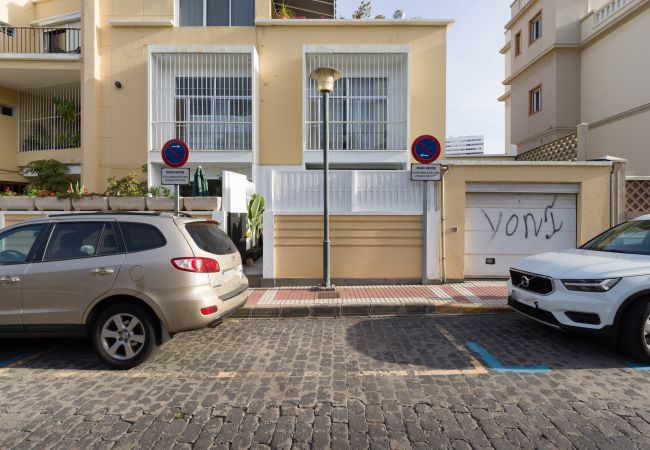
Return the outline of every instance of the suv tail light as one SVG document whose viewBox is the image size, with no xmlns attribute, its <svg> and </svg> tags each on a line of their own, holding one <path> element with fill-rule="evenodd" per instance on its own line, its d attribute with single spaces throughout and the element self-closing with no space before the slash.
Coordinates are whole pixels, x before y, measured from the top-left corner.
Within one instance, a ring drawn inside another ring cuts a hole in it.
<svg viewBox="0 0 650 450">
<path fill-rule="evenodd" d="M 175 258 L 171 260 L 171 264 L 178 270 L 196 273 L 215 273 L 220 271 L 220 267 L 217 261 L 213 259 L 200 257 L 190 257 L 186 258 Z"/>
</svg>

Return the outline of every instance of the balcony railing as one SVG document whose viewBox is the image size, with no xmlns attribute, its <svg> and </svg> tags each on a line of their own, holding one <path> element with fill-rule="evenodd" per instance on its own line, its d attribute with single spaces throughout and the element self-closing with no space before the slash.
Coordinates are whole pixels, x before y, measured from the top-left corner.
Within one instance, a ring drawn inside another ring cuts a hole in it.
<svg viewBox="0 0 650 450">
<path fill-rule="evenodd" d="M 0 26 L 0 53 L 35 54 L 81 54 L 81 30 L 77 28 L 44 28 Z"/>
<path fill-rule="evenodd" d="M 20 92 L 18 125 L 20 148 L 20 152 L 25 152 L 79 148 L 81 144 L 81 96 L 80 83 L 76 82 L 43 88 L 38 88 Z"/>
<path fill-rule="evenodd" d="M 607 20 L 607 19 L 632 2 L 634 0 L 613 0 L 605 5 L 594 13 L 594 26 L 596 26 Z"/>
</svg>

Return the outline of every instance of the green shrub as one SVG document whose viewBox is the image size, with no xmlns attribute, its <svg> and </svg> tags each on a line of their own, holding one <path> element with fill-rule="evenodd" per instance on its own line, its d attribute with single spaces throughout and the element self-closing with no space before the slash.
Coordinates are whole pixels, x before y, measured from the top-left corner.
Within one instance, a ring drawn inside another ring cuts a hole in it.
<svg viewBox="0 0 650 450">
<path fill-rule="evenodd" d="M 68 166 L 65 164 L 53 159 L 46 160 L 36 160 L 29 163 L 27 167 L 35 176 L 30 186 L 38 190 L 42 190 L 50 192 L 65 192 L 70 182 L 67 176 Z"/>
<path fill-rule="evenodd" d="M 108 186 L 105 195 L 113 197 L 139 197 L 146 196 L 148 192 L 146 181 L 140 181 L 136 172 L 132 172 L 120 178 L 112 177 L 108 179 Z"/>
</svg>

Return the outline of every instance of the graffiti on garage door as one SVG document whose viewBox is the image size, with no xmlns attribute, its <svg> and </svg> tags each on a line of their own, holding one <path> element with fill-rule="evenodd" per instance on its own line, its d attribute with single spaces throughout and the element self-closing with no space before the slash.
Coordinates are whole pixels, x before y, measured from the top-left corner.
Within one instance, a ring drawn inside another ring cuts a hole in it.
<svg viewBox="0 0 650 450">
<path fill-rule="evenodd" d="M 531 237 L 538 237 L 542 232 L 542 225 L 549 224 L 551 229 L 542 235 L 549 241 L 558 233 L 562 230 L 564 224 L 562 220 L 556 217 L 554 209 L 557 201 L 557 196 L 554 196 L 552 201 L 546 206 L 542 212 L 538 209 L 528 211 L 524 210 L 504 215 L 503 211 L 499 212 L 498 216 L 494 215 L 491 218 L 490 214 L 483 209 L 481 211 L 488 223 L 492 231 L 492 235 L 491 240 L 501 232 L 505 234 L 509 238 L 514 236 L 519 231 L 523 228 L 524 234 L 524 239 Z"/>
</svg>

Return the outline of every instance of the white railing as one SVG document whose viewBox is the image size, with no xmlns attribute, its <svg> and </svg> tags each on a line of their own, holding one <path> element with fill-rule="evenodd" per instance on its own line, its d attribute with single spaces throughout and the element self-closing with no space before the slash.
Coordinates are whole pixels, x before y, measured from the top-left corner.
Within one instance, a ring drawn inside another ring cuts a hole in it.
<svg viewBox="0 0 650 450">
<path fill-rule="evenodd" d="M 422 187 L 420 182 L 411 182 L 409 171 L 331 171 L 329 181 L 330 209 L 331 213 L 349 213 L 422 214 Z M 274 171 L 271 176 L 270 199 L 267 199 L 267 208 L 277 213 L 298 213 L 321 212 L 323 207 L 323 175 L 321 171 Z M 434 184 L 429 182 L 429 211 L 436 211 L 437 207 Z"/>
<path fill-rule="evenodd" d="M 342 79 L 336 82 L 330 100 L 330 146 L 331 150 L 356 151 L 406 150 L 408 146 L 407 126 L 408 96 L 408 53 L 308 53 L 305 57 L 306 71 L 304 102 L 306 146 L 306 150 L 320 150 L 322 146 L 322 99 L 315 82 L 309 78 L 312 71 L 319 67 L 336 67 L 342 74 Z"/>
<path fill-rule="evenodd" d="M 533 0 L 515 0 L 510 4 L 511 10 L 511 17 L 513 18 L 528 4 Z"/>
<path fill-rule="evenodd" d="M 150 82 L 150 125 L 152 150 L 159 148 L 170 138 L 178 138 L 184 140 L 193 151 L 248 151 L 253 149 L 253 58 L 251 53 L 180 53 L 153 53 L 151 59 Z"/>
<path fill-rule="evenodd" d="M 79 82 L 65 84 L 28 90 L 20 92 L 18 114 L 19 151 L 24 152 L 67 149 L 81 147 L 81 90 Z"/>
<path fill-rule="evenodd" d="M 524 8 L 531 0 L 519 0 L 519 8 L 520 10 Z"/>
<path fill-rule="evenodd" d="M 613 0 L 602 7 L 594 13 L 594 27 L 602 23 L 622 9 L 634 0 Z"/>
</svg>

